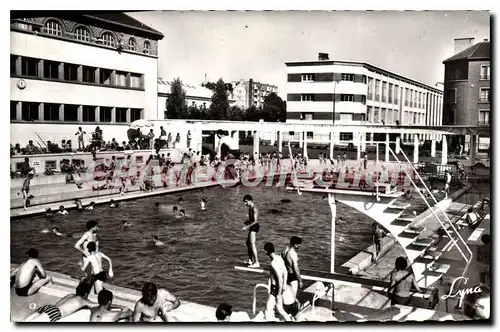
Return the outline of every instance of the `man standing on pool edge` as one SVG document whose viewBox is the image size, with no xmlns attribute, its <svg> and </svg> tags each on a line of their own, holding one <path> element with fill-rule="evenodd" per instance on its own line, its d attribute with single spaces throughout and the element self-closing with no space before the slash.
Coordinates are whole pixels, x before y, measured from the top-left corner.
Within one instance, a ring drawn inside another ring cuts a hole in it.
<svg viewBox="0 0 500 332">
<path fill-rule="evenodd" d="M 248 221 L 245 222 L 245 226 L 241 229 L 245 230 L 248 229 L 249 231 L 246 243 L 248 255 L 249 258 L 247 263 L 249 268 L 259 268 L 260 266 L 257 255 L 256 242 L 256 235 L 259 231 L 260 227 L 258 221 L 258 211 L 254 204 L 252 196 L 248 194 L 244 196 L 243 201 L 248 208 Z"/>
</svg>

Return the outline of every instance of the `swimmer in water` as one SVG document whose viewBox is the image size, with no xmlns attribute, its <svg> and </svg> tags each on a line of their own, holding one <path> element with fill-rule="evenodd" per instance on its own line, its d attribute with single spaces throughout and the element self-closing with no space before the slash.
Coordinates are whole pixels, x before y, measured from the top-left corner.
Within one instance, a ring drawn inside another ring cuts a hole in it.
<svg viewBox="0 0 500 332">
<path fill-rule="evenodd" d="M 62 215 L 68 215 L 68 211 L 66 210 L 65 209 L 63 205 L 61 205 L 58 212 L 57 213 L 57 214 Z"/>
<path fill-rule="evenodd" d="M 154 204 L 155 208 L 159 208 L 160 203 L 159 202 L 155 202 Z"/>
<path fill-rule="evenodd" d="M 122 222 L 120 226 L 121 227 L 128 227 L 132 226 L 132 223 L 128 221 L 122 221 Z"/>
<path fill-rule="evenodd" d="M 91 211 L 94 209 L 95 203 L 96 202 L 91 201 L 88 207 L 84 208 L 86 209 L 84 210 Z"/>
<path fill-rule="evenodd" d="M 202 212 L 203 211 L 207 210 L 206 209 L 206 204 L 207 202 L 205 198 L 202 198 L 200 202 Z"/>
<path fill-rule="evenodd" d="M 111 198 L 110 203 L 109 207 L 111 208 L 115 208 L 118 207 L 118 203 L 114 203 L 116 202 L 112 199 Z"/>
<path fill-rule="evenodd" d="M 58 236 L 66 237 L 67 235 L 59 231 L 60 230 L 56 227 L 53 227 L 52 229 L 52 233 L 53 233 Z"/>
<path fill-rule="evenodd" d="M 179 216 L 178 214 L 177 218 L 182 218 L 186 217 L 186 214 L 184 209 L 181 209 L 179 212 Z"/>
<path fill-rule="evenodd" d="M 178 210 L 178 207 L 177 206 L 173 206 L 173 213 L 177 214 Z"/>
<path fill-rule="evenodd" d="M 154 243 L 155 246 L 159 247 L 163 247 L 165 244 L 161 241 L 159 240 L 157 236 L 153 236 L 152 239 Z"/>
<path fill-rule="evenodd" d="M 45 217 L 48 218 L 52 217 L 53 215 L 51 208 L 47 208 L 45 212 Z"/>
</svg>

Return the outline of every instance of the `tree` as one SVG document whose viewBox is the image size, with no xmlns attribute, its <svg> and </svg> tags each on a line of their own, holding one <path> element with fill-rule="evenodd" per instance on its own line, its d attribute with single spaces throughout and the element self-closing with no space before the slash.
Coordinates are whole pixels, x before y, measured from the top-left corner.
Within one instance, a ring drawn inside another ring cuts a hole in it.
<svg viewBox="0 0 500 332">
<path fill-rule="evenodd" d="M 171 87 L 170 92 L 167 97 L 166 104 L 165 118 L 170 119 L 182 119 L 188 117 L 188 112 L 186 104 L 186 94 L 182 86 L 182 83 L 178 77 L 172 83 Z"/>
<path fill-rule="evenodd" d="M 274 92 L 269 94 L 269 95 L 265 97 L 263 106 L 262 117 L 265 121 L 271 121 L 273 122 L 286 120 L 286 103 Z"/>
<path fill-rule="evenodd" d="M 213 94 L 211 100 L 211 104 L 209 110 L 209 118 L 216 120 L 226 120 L 228 117 L 229 108 L 228 93 L 227 86 L 221 78 L 217 82 L 213 90 Z"/>
<path fill-rule="evenodd" d="M 236 121 L 243 121 L 244 119 L 244 112 L 240 107 L 236 106 L 231 106 L 229 109 L 228 116 L 227 120 Z"/>
</svg>

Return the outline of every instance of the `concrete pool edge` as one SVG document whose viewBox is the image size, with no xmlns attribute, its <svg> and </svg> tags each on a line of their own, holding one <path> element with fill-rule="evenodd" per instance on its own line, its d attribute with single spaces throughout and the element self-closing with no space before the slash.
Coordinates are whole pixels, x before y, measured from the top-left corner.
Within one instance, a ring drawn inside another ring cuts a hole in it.
<svg viewBox="0 0 500 332">
<path fill-rule="evenodd" d="M 216 322 L 215 313 L 216 308 L 180 299 L 181 303 L 180 307 L 170 312 L 169 317 L 172 321 L 185 322 Z M 47 274 L 53 278 L 53 282 L 41 288 L 39 292 L 42 296 L 47 295 L 52 297 L 61 298 L 69 294 L 74 294 L 76 287 L 80 281 L 68 275 L 47 270 Z M 125 306 L 133 310 L 135 305 L 136 301 L 140 299 L 141 295 L 140 291 L 111 284 L 105 282 L 105 288 L 111 291 L 114 297 L 113 302 L 115 304 Z M 18 319 L 13 319 L 11 314 L 11 322 L 20 322 L 34 310 L 42 305 L 48 303 L 38 303 L 35 308 L 22 308 L 23 313 L 17 312 Z M 95 294 L 91 294 L 88 299 L 97 303 L 97 298 Z M 19 297 L 11 292 L 11 302 L 16 301 Z M 11 270 L 17 267 L 19 264 L 11 264 Z M 65 319 L 64 322 L 80 322 L 82 321 L 69 320 Z"/>
<path fill-rule="evenodd" d="M 374 249 L 373 243 L 363 251 L 360 252 L 341 266 L 342 269 L 347 269 L 351 274 L 355 275 L 363 271 L 368 267 L 372 265 L 372 260 Z M 426 210 L 416 217 L 414 221 L 415 225 L 422 223 L 429 217 L 432 216 L 432 212 L 440 209 L 444 211 L 450 206 L 452 202 L 463 196 L 467 190 L 469 190 L 472 186 L 470 183 L 467 187 L 459 189 L 450 195 L 448 199 L 443 199 L 434 206 Z M 382 241 L 381 252 L 381 256 L 389 250 L 396 242 L 394 238 L 387 236 Z"/>
</svg>

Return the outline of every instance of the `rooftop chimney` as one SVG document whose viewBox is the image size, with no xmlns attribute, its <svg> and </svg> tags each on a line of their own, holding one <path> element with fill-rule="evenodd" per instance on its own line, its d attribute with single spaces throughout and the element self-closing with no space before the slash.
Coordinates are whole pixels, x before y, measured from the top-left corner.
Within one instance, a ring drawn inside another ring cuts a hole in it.
<svg viewBox="0 0 500 332">
<path fill-rule="evenodd" d="M 329 60 L 329 54 L 327 53 L 318 53 L 318 60 L 321 61 L 325 60 Z"/>
<path fill-rule="evenodd" d="M 454 39 L 454 54 L 460 53 L 461 52 L 474 44 L 474 42 L 475 38 L 471 37 L 469 38 L 458 38 Z"/>
</svg>

